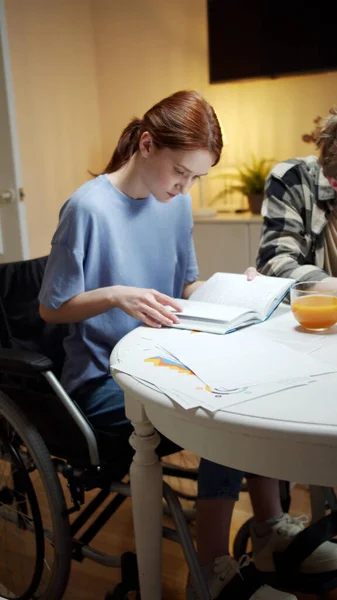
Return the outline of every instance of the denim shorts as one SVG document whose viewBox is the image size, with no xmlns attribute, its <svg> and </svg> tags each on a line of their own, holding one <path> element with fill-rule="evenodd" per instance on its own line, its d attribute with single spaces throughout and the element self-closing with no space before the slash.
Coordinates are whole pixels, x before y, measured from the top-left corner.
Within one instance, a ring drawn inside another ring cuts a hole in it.
<svg viewBox="0 0 337 600">
<path fill-rule="evenodd" d="M 72 393 L 72 397 L 76 401 L 95 429 L 102 431 L 108 431 L 117 435 L 121 453 L 132 455 L 128 441 L 132 428 L 131 424 L 125 414 L 124 392 L 110 375 L 88 382 Z M 205 459 L 201 459 L 199 468 L 198 481 L 198 498 L 230 498 L 236 500 L 238 499 L 244 472 L 214 463 Z M 156 451 L 160 457 L 180 451 L 179 447 L 161 435 L 161 442 Z"/>
</svg>

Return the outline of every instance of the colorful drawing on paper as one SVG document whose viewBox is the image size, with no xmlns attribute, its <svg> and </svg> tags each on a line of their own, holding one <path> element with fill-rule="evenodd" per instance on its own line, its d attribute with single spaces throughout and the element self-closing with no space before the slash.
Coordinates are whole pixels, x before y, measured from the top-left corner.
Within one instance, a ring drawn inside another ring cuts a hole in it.
<svg viewBox="0 0 337 600">
<path fill-rule="evenodd" d="M 144 362 L 152 363 L 155 367 L 165 367 L 179 372 L 186 375 L 196 375 L 189 368 L 174 360 L 166 358 L 159 356 L 153 356 L 155 357 L 150 357 L 144 360 Z M 200 391 L 204 390 L 210 393 L 215 397 L 220 398 L 224 396 L 228 395 L 229 391 L 221 388 L 212 390 L 208 385 L 198 385 L 195 389 Z M 244 392 L 251 393 L 248 387 L 243 387 L 235 390 L 231 390 L 230 394 L 236 394 Z"/>
<path fill-rule="evenodd" d="M 178 371 L 178 372 L 190 375 L 194 375 L 194 373 L 187 367 L 186 367 L 180 363 L 170 359 L 161 357 L 159 356 L 154 356 L 156 357 L 151 357 L 144 360 L 144 362 L 151 362 L 154 366 L 159 367 L 165 367 Z"/>
</svg>

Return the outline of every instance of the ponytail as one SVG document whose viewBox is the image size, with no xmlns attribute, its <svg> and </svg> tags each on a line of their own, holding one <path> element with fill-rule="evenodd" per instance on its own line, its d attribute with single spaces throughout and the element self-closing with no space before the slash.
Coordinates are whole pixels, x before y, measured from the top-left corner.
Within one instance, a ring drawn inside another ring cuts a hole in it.
<svg viewBox="0 0 337 600">
<path fill-rule="evenodd" d="M 204 149 L 209 150 L 214 156 L 214 165 L 219 161 L 223 143 L 220 125 L 214 110 L 204 98 L 194 91 L 181 91 L 175 93 L 159 102 L 147 111 L 142 120 L 134 118 L 123 131 L 110 161 L 104 170 L 103 175 L 115 172 L 125 165 L 138 150 L 141 136 L 144 132 L 148 132 L 157 148 L 168 148 L 186 151 Z"/>
<path fill-rule="evenodd" d="M 111 159 L 103 172 L 105 174 L 111 173 L 116 171 L 126 164 L 133 154 L 137 151 L 140 138 L 140 132 L 143 121 L 135 117 L 123 131 Z"/>
</svg>

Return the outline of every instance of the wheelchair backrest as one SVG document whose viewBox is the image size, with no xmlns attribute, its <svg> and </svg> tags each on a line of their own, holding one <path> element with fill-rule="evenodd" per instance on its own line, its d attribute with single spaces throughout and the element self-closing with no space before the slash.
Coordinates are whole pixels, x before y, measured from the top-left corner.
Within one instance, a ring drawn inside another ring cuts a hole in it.
<svg viewBox="0 0 337 600">
<path fill-rule="evenodd" d="M 25 350 L 41 353 L 50 358 L 53 364 L 53 373 L 59 378 L 65 358 L 63 341 L 68 331 L 68 325 L 53 325 L 45 323 L 40 317 L 38 297 L 48 257 L 46 256 L 30 260 L 0 264 L 0 347 Z M 63 404 L 59 400 L 43 377 L 39 377 L 35 380 L 0 373 L 0 389 L 13 399 L 39 430 L 51 453 L 81 465 L 89 465 L 88 441 L 83 433 L 78 427 Z M 101 444 L 110 443 L 110 434 L 94 432 Z"/>
<path fill-rule="evenodd" d="M 63 340 L 68 330 L 67 325 L 53 325 L 45 323 L 40 317 L 38 297 L 48 257 L 44 256 L 39 258 L 23 261 L 0 264 L 0 346 L 9 348 L 24 349 L 43 353 L 52 360 L 54 367 L 54 373 L 59 376 L 63 365 L 65 356 L 63 346 Z"/>
</svg>

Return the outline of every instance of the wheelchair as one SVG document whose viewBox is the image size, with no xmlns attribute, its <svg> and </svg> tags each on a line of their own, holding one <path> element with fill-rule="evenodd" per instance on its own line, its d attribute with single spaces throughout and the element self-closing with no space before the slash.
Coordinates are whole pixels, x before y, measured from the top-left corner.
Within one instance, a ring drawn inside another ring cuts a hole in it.
<svg viewBox="0 0 337 600">
<path fill-rule="evenodd" d="M 80 409 L 65 391 L 58 380 L 64 360 L 63 340 L 67 332 L 67 326 L 45 324 L 40 317 L 38 310 L 38 295 L 47 259 L 43 258 L 0 265 L 0 578 L 0 594 L 3 598 L 53 600 L 61 599 L 67 585 L 72 560 L 81 561 L 88 558 L 107 566 L 122 568 L 122 583 L 108 598 L 123 598 L 136 585 L 137 575 L 134 554 L 127 553 L 121 557 L 105 556 L 91 546 L 92 540 L 130 494 L 128 474 L 133 452 L 124 434 L 122 439 L 108 431 L 94 430 Z M 181 543 L 195 578 L 200 579 L 195 551 L 179 501 L 171 488 L 165 483 L 163 492 L 166 505 L 176 524 L 175 530 L 168 527 L 163 528 L 164 536 Z M 197 480 L 197 469 L 185 469 L 173 464 L 163 463 L 163 471 L 166 476 Z M 160 457 L 181 451 L 176 445 L 163 439 L 157 450 Z M 85 506 L 85 497 L 89 490 L 96 490 L 95 497 Z"/>
<path fill-rule="evenodd" d="M 90 544 L 94 538 L 130 494 L 128 474 L 133 452 L 125 435 L 121 437 L 108 431 L 94 429 L 78 406 L 68 395 L 58 380 L 64 359 L 63 340 L 67 332 L 67 326 L 45 324 L 39 316 L 37 299 L 47 259 L 41 258 L 0 265 L 0 598 L 21 600 L 61 600 L 67 585 L 72 560 L 81 562 L 87 558 L 107 566 L 121 568 L 122 582 L 106 597 L 110 600 L 127 599 L 128 592 L 138 589 L 137 565 L 133 552 L 118 556 L 103 555 Z M 167 510 L 173 519 L 175 528 L 163 527 L 163 537 L 180 543 L 200 600 L 208 600 L 208 593 L 201 575 L 194 546 L 188 528 L 188 519 L 194 519 L 193 506 L 185 516 L 177 494 L 165 481 L 163 491 Z M 196 481 L 198 469 L 188 469 L 166 463 L 162 458 L 164 475 Z M 234 543 L 234 552 L 237 558 L 246 552 L 249 539 L 249 521 L 241 529 Z M 159 457 L 163 457 L 181 451 L 176 445 L 163 438 L 158 448 Z M 330 489 L 330 498 L 316 496 L 317 514 L 332 506 L 335 500 Z M 286 511 L 291 498 L 287 488 L 283 500 Z M 330 521 L 325 540 L 331 538 L 334 530 Z M 85 504 L 87 491 L 96 492 L 89 503 Z M 181 497 L 193 502 L 195 497 L 181 493 Z M 333 524 L 337 530 L 337 518 Z"/>
</svg>

